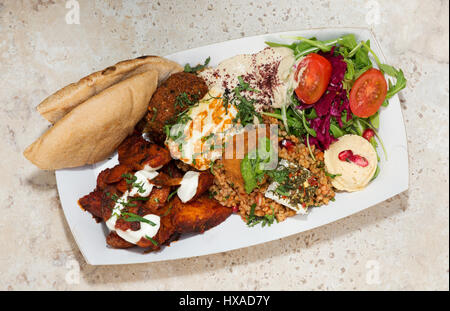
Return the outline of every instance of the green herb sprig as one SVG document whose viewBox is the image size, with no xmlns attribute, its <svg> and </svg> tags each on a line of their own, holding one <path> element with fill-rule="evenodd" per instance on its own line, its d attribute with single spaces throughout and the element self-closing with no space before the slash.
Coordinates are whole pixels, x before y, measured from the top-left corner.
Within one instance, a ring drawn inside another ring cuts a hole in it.
<svg viewBox="0 0 450 311">
<path fill-rule="evenodd" d="M 254 123 L 255 116 L 261 123 L 262 121 L 261 114 L 256 111 L 254 105 L 256 100 L 245 97 L 242 93 L 243 91 L 259 93 L 260 91 L 250 87 L 249 83 L 244 82 L 243 78 L 240 75 L 238 78 L 239 83 L 232 91 L 234 95 L 230 101 L 231 103 L 235 105 L 238 111 L 236 116 L 232 122 L 236 123 L 240 120 L 241 125 L 245 127 L 246 125 Z"/>
<path fill-rule="evenodd" d="M 184 68 L 184 72 L 191 73 L 196 73 L 201 70 L 202 70 L 207 67 L 210 62 L 211 58 L 209 56 L 205 61 L 203 65 L 200 65 L 200 64 L 194 67 L 191 67 L 190 64 L 186 64 Z"/>
<path fill-rule="evenodd" d="M 270 227 L 276 220 L 277 224 L 279 222 L 275 216 L 274 208 L 272 208 L 272 214 L 268 215 L 260 216 L 256 216 L 254 213 L 256 206 L 256 204 L 252 204 L 249 216 L 246 218 L 248 227 L 253 227 L 259 224 L 263 227 L 267 226 L 266 225 Z"/>
<path fill-rule="evenodd" d="M 122 215 L 122 219 L 128 222 L 134 222 L 136 221 L 146 223 L 152 226 L 156 226 L 156 223 L 153 222 L 145 218 L 140 216 L 133 213 L 127 212 L 122 212 L 121 215 Z"/>
</svg>

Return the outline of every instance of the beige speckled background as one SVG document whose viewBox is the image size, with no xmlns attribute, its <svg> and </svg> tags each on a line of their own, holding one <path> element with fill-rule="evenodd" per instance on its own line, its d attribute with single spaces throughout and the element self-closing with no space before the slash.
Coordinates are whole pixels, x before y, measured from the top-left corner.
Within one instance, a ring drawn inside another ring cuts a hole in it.
<svg viewBox="0 0 450 311">
<path fill-rule="evenodd" d="M 67 10 L 63 0 L 0 0 L 0 173 L 0 290 L 43 289 L 64 290 L 68 289 L 177 290 L 235 289 L 252 290 L 388 290 L 449 289 L 449 36 L 449 1 L 393 0 L 363 1 L 301 1 L 297 0 L 269 1 L 244 0 L 222 1 L 97 1 L 79 0 L 81 11 L 81 25 L 69 25 L 64 21 Z M 357 26 L 371 27 L 379 40 L 390 63 L 402 68 L 409 81 L 408 87 L 400 94 L 407 128 L 410 160 L 410 187 L 409 191 L 360 213 L 324 227 L 258 246 L 209 256 L 158 263 L 109 267 L 94 267 L 86 264 L 68 228 L 58 198 L 54 173 L 39 171 L 22 157 L 22 151 L 47 128 L 48 124 L 34 109 L 42 99 L 59 88 L 89 73 L 122 60 L 145 54 L 168 54 L 189 48 L 251 35 L 308 28 L 310 27 Z M 379 279 L 372 278 L 378 269 Z"/>
</svg>

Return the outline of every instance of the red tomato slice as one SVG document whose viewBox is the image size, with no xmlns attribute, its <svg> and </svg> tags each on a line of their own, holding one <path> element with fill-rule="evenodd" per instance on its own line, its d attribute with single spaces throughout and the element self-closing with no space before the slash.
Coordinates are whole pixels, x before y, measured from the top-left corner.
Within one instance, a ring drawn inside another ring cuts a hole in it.
<svg viewBox="0 0 450 311">
<path fill-rule="evenodd" d="M 350 108 L 354 115 L 363 118 L 369 117 L 375 114 L 379 109 L 386 97 L 388 87 L 384 75 L 380 70 L 372 68 L 368 70 L 356 80 L 350 92 Z"/>
<path fill-rule="evenodd" d="M 311 53 L 306 56 L 298 65 L 295 75 L 295 80 L 299 82 L 295 92 L 298 98 L 303 102 L 308 105 L 314 104 L 319 100 L 326 90 L 330 81 L 332 70 L 332 65 L 327 59 L 320 55 L 315 53 Z"/>
</svg>

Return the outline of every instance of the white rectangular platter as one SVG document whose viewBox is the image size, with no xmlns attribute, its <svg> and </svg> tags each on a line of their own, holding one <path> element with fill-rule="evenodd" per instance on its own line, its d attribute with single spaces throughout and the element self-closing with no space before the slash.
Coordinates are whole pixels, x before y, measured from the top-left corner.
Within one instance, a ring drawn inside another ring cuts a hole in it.
<svg viewBox="0 0 450 311">
<path fill-rule="evenodd" d="M 233 215 L 220 225 L 202 234 L 186 236 L 159 252 L 144 254 L 142 249 L 117 250 L 107 247 L 105 238 L 108 232 L 106 226 L 95 223 L 90 214 L 81 210 L 77 203 L 79 198 L 91 192 L 95 187 L 97 174 L 106 167 L 113 167 L 117 162 L 117 157 L 95 165 L 72 169 L 60 170 L 56 172 L 58 190 L 64 213 L 73 235 L 84 257 L 89 264 L 96 265 L 131 264 L 169 260 L 212 254 L 250 246 L 267 242 L 285 237 L 321 226 L 343 218 L 377 204 L 408 189 L 408 163 L 407 140 L 399 99 L 396 95 L 390 101 L 388 108 L 382 108 L 380 134 L 384 141 L 388 156 L 387 161 L 381 152 L 380 175 L 365 190 L 354 193 L 340 193 L 336 195 L 336 201 L 322 207 L 311 209 L 308 215 L 298 215 L 270 227 L 258 227 L 248 228 L 238 215 Z M 304 37 L 316 37 L 320 40 L 332 39 L 350 33 L 355 34 L 358 40 L 370 40 L 373 49 L 385 64 L 386 60 L 376 39 L 369 30 L 358 28 L 338 28 L 336 29 L 315 29 L 272 34 L 250 37 L 214 44 L 169 55 L 166 57 L 183 65 L 187 63 L 194 64 L 203 63 L 207 56 L 211 57 L 211 66 L 217 65 L 220 61 L 235 55 L 247 53 L 254 53 L 266 47 L 265 41 L 292 43 L 287 39 L 282 39 L 280 35 L 300 35 Z"/>
</svg>

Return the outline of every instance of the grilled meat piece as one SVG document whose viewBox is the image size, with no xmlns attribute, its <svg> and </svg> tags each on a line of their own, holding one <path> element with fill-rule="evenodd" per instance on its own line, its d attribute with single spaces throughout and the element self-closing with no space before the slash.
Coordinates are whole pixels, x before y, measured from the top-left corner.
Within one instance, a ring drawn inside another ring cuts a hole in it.
<svg viewBox="0 0 450 311">
<path fill-rule="evenodd" d="M 96 190 L 85 196 L 79 199 L 78 203 L 79 205 L 83 210 L 87 211 L 92 214 L 92 215 L 96 221 L 97 222 L 101 222 L 103 219 L 102 205 L 102 201 L 103 191 L 100 191 Z"/>
<path fill-rule="evenodd" d="M 177 198 L 174 201 L 174 214 L 172 220 L 173 225 L 178 233 L 189 233 L 198 232 L 202 233 L 207 230 L 220 224 L 231 215 L 232 209 L 221 205 L 215 199 L 210 199 L 207 195 L 203 195 L 195 201 L 183 203 Z"/>
<path fill-rule="evenodd" d="M 149 142 L 140 135 L 135 134 L 129 137 L 118 147 L 119 161 L 120 164 L 129 166 L 136 170 L 142 170 L 147 165 L 153 168 L 164 166 L 171 161 L 171 157 L 169 151 L 165 148 Z"/>
<path fill-rule="evenodd" d="M 134 247 L 135 245 L 131 243 L 126 241 L 119 236 L 118 235 L 115 231 L 111 231 L 113 232 L 110 232 L 106 239 L 107 244 L 112 247 L 118 249 L 124 249 Z"/>
</svg>

